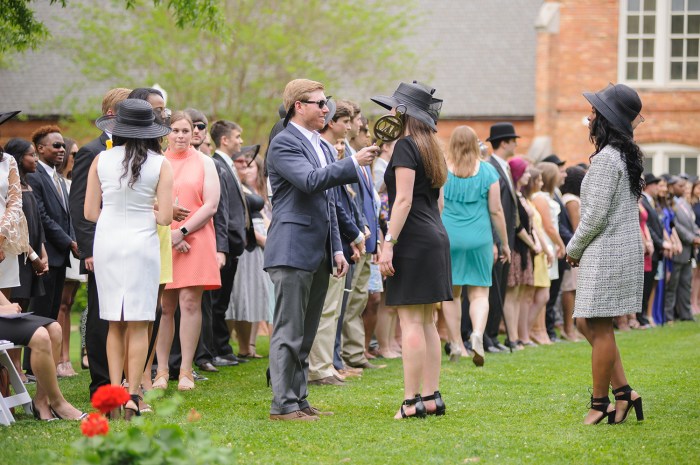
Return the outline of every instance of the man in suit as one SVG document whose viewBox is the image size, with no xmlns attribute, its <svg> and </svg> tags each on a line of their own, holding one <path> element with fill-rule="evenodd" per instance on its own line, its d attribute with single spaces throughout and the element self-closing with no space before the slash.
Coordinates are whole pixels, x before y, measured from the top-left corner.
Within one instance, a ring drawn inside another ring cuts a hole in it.
<svg viewBox="0 0 700 465">
<path fill-rule="evenodd" d="M 652 270 L 644 273 L 644 281 L 642 307 L 637 314 L 637 319 L 642 326 L 648 325 L 649 322 L 646 316 L 646 311 L 651 293 L 654 285 L 654 278 L 657 272 L 659 260 L 663 259 L 664 251 L 670 250 L 671 246 L 670 242 L 664 239 L 664 230 L 655 207 L 655 200 L 658 190 L 658 185 L 661 180 L 651 173 L 644 174 L 645 186 L 641 198 L 642 205 L 648 215 L 647 224 L 654 247 L 654 252 L 652 255 Z"/>
<path fill-rule="evenodd" d="M 307 402 L 308 355 L 314 339 L 328 286 L 332 262 L 336 267 L 335 276 L 342 277 L 347 273 L 348 264 L 343 255 L 335 208 L 334 193 L 329 188 L 358 181 L 357 166 L 370 164 L 376 155 L 377 147 L 368 148 L 335 163 L 328 163 L 318 131 L 324 127 L 328 110 L 323 84 L 305 79 L 297 79 L 288 83 L 283 94 L 284 106 L 287 110 L 288 126 L 273 139 L 268 152 L 267 166 L 272 192 L 272 220 L 266 243 L 264 265 L 275 287 L 275 305 L 274 328 L 270 344 L 270 374 L 273 393 L 270 415 L 271 420 L 315 421 L 321 413 Z"/>
<path fill-rule="evenodd" d="M 236 168 L 233 161 L 240 156 L 242 141 L 241 134 L 242 130 L 239 125 L 231 121 L 221 120 L 212 125 L 210 134 L 217 149 L 212 157 L 216 165 L 221 185 L 221 197 L 219 203 L 219 212 L 224 212 L 224 225 L 215 220 L 217 243 L 217 255 L 223 259 L 225 264 L 220 270 L 222 284 L 221 288 L 211 292 L 212 303 L 213 363 L 216 366 L 237 366 L 243 359 L 236 358 L 230 344 L 230 335 L 225 317 L 229 304 L 239 257 L 244 251 L 246 244 L 246 231 L 251 225 L 249 214 Z"/>
<path fill-rule="evenodd" d="M 76 155 L 72 175 L 71 191 L 69 200 L 71 216 L 79 251 L 80 265 L 80 272 L 88 274 L 87 289 L 88 307 L 85 342 L 88 359 L 91 381 L 89 389 L 91 398 L 99 386 L 110 384 L 106 351 L 106 341 L 108 330 L 108 322 L 99 318 L 99 300 L 95 278 L 92 258 L 95 229 L 96 224 L 84 219 L 84 205 L 88 174 L 92 163 L 97 154 L 107 149 L 107 142 L 111 143 L 111 135 L 103 132 L 99 137 L 81 147 Z M 128 97 L 132 90 L 124 88 L 114 88 L 106 93 L 102 102 L 102 115 L 115 115 L 117 104 Z"/>
<path fill-rule="evenodd" d="M 690 298 L 691 294 L 692 268 L 691 260 L 693 247 L 700 245 L 699 231 L 695 223 L 695 216 L 691 207 L 684 197 L 687 181 L 679 177 L 674 177 L 669 182 L 669 190 L 673 192 L 676 215 L 674 221 L 675 227 L 682 244 L 682 252 L 673 257 L 673 268 L 665 290 L 664 303 L 665 321 L 672 321 L 676 319 L 683 321 L 693 321 Z"/>
<path fill-rule="evenodd" d="M 520 224 L 518 216 L 517 199 L 515 191 L 515 187 L 507 160 L 514 156 L 518 138 L 513 125 L 507 122 L 499 122 L 490 127 L 490 136 L 486 140 L 491 143 L 493 150 L 492 155 L 486 160 L 498 171 L 502 206 L 504 214 L 509 244 L 515 244 L 515 233 Z M 492 274 L 492 284 L 489 294 L 489 314 L 485 333 L 483 338 L 485 351 L 498 352 L 508 350 L 506 346 L 498 342 L 498 332 L 503 313 L 503 305 L 507 288 L 507 280 L 510 264 L 498 259 L 494 264 Z M 494 231 L 494 245 L 500 249 L 500 241 Z"/>
<path fill-rule="evenodd" d="M 65 144 L 59 128 L 55 126 L 42 126 L 32 134 L 32 140 L 39 158 L 36 171 L 27 175 L 27 181 L 33 190 L 45 235 L 45 246 L 48 257 L 49 271 L 42 276 L 45 295 L 32 299 L 30 310 L 40 316 L 57 319 L 65 280 L 66 267 L 70 265 L 69 253 L 78 256 L 78 246 L 76 242 L 69 211 L 68 194 L 64 180 L 55 169 L 62 164 L 65 153 Z M 28 349 L 25 353 L 24 368 L 31 374 Z"/>
</svg>

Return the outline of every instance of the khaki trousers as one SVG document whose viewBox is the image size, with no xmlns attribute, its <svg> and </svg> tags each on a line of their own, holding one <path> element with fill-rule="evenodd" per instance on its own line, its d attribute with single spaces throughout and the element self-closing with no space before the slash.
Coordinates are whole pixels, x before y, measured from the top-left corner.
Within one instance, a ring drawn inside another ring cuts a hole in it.
<svg viewBox="0 0 700 465">
<path fill-rule="evenodd" d="M 328 285 L 328 291 L 327 291 L 319 324 L 309 357 L 309 368 L 308 379 L 311 381 L 325 378 L 333 375 L 333 355 L 338 321 L 341 311 L 345 278 L 346 277 L 338 278 L 331 276 Z"/>
<path fill-rule="evenodd" d="M 351 292 L 347 304 L 344 316 L 342 330 L 342 358 L 347 365 L 354 366 L 365 364 L 367 360 L 364 354 L 365 350 L 365 334 L 362 316 L 368 300 L 368 287 L 370 275 L 370 265 L 373 254 L 364 254 L 356 264 L 351 287 Z"/>
</svg>

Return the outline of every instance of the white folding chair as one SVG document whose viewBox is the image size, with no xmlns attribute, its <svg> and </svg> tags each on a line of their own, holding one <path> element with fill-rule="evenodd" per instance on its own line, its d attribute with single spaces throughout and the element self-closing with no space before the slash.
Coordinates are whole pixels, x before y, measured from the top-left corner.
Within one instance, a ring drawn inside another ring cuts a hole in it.
<svg viewBox="0 0 700 465">
<path fill-rule="evenodd" d="M 4 366 L 8 371 L 11 385 L 15 394 L 7 397 L 0 396 L 0 424 L 8 426 L 15 421 L 11 412 L 10 408 L 22 406 L 28 414 L 32 414 L 31 403 L 31 398 L 25 387 L 6 350 L 20 348 L 9 341 L 0 341 L 0 365 Z"/>
</svg>

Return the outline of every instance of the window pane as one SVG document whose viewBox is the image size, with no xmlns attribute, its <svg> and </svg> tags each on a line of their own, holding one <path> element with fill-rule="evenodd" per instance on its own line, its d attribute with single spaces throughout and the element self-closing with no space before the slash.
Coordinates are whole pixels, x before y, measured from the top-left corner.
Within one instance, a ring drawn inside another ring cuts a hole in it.
<svg viewBox="0 0 700 465">
<path fill-rule="evenodd" d="M 644 10 L 647 11 L 655 11 L 656 9 L 656 0 L 645 0 L 644 3 Z"/>
<path fill-rule="evenodd" d="M 684 31 L 684 16 L 678 15 L 673 15 L 671 21 L 671 32 L 674 34 L 682 34 Z"/>
<path fill-rule="evenodd" d="M 644 16 L 644 25 L 643 32 L 646 33 L 651 34 L 655 33 L 655 22 L 656 18 L 654 14 L 649 16 Z"/>
<path fill-rule="evenodd" d="M 636 62 L 628 62 L 627 65 L 627 79 L 632 80 L 637 80 L 638 78 L 638 63 Z"/>
<path fill-rule="evenodd" d="M 671 56 L 674 57 L 683 57 L 683 39 L 672 39 L 671 42 Z"/>
<path fill-rule="evenodd" d="M 628 11 L 639 11 L 640 9 L 640 0 L 628 0 Z"/>
<path fill-rule="evenodd" d="M 680 174 L 681 172 L 681 158 L 679 157 L 673 157 L 668 159 L 668 167 L 669 165 L 668 173 L 674 175 Z"/>
<path fill-rule="evenodd" d="M 634 15 L 630 15 L 629 17 L 628 15 L 627 29 L 627 33 L 630 34 L 638 34 L 639 32 L 639 16 Z M 682 21 L 682 16 L 681 19 Z"/>
<path fill-rule="evenodd" d="M 642 64 L 642 80 L 653 80 L 653 75 L 654 63 L 652 62 L 645 62 L 643 63 Z"/>
<path fill-rule="evenodd" d="M 673 0 L 672 3 L 672 11 L 684 11 L 684 0 Z"/>
<path fill-rule="evenodd" d="M 672 62 L 671 65 L 671 79 L 676 80 L 682 80 L 683 76 L 682 75 L 682 62 Z"/>
<path fill-rule="evenodd" d="M 653 158 L 648 157 L 644 157 L 643 164 L 645 174 L 646 172 L 650 173 L 652 172 L 653 162 Z"/>
<path fill-rule="evenodd" d="M 639 56 L 639 41 L 636 39 L 630 39 L 628 40 L 627 41 L 627 57 L 635 58 Z"/>
<path fill-rule="evenodd" d="M 699 57 L 700 53 L 699 52 L 699 43 L 700 41 L 697 39 L 688 39 L 687 42 L 686 56 L 689 58 L 695 58 Z"/>
<path fill-rule="evenodd" d="M 689 80 L 698 80 L 698 62 L 687 62 L 686 65 L 686 79 Z"/>
<path fill-rule="evenodd" d="M 686 31 L 690 34 L 696 34 L 700 33 L 700 15 L 689 15 L 688 18 L 688 31 Z"/>
<path fill-rule="evenodd" d="M 696 157 L 695 157 L 690 156 L 685 158 L 685 173 L 691 176 L 696 176 L 697 174 L 697 163 L 698 161 Z"/>
<path fill-rule="evenodd" d="M 654 39 L 644 39 L 643 41 L 642 39 L 643 51 L 643 57 L 654 57 Z M 682 44 L 682 39 L 681 42 Z"/>
<path fill-rule="evenodd" d="M 688 11 L 700 11 L 700 0 L 688 0 Z"/>
</svg>

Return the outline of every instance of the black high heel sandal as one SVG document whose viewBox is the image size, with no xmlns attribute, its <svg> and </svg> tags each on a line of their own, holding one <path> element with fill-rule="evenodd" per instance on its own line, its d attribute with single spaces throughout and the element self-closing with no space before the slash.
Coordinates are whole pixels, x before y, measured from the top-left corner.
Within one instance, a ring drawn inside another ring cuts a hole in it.
<svg viewBox="0 0 700 465">
<path fill-rule="evenodd" d="M 643 421 L 644 419 L 643 413 L 642 398 L 641 396 L 634 400 L 630 397 L 633 390 L 628 384 L 617 389 L 612 390 L 616 400 L 626 401 L 627 403 L 622 419 L 617 423 L 614 416 L 612 423 L 617 424 L 623 423 L 626 419 L 632 407 L 634 407 L 637 421 Z"/>
<path fill-rule="evenodd" d="M 615 410 L 608 412 L 608 408 L 610 404 L 610 400 L 608 397 L 594 398 L 592 395 L 589 408 L 603 413 L 601 417 L 592 424 L 596 425 L 600 423 L 607 417 L 608 424 L 614 424 L 615 420 Z"/>
<path fill-rule="evenodd" d="M 433 415 L 440 416 L 445 415 L 446 407 L 444 402 L 439 391 L 435 391 L 433 395 L 425 396 L 422 397 L 422 401 L 435 401 L 436 410 L 432 411 L 426 411 L 427 415 Z"/>
<path fill-rule="evenodd" d="M 419 418 L 425 418 L 427 413 L 425 406 L 420 395 L 416 393 L 415 398 L 409 399 L 405 399 L 401 405 L 400 409 L 401 419 L 414 417 Z M 404 408 L 404 406 L 411 406 L 415 404 L 415 413 L 412 415 L 406 415 Z"/>
<path fill-rule="evenodd" d="M 49 409 L 56 419 L 63 420 L 67 419 L 65 418 L 64 418 L 57 413 L 53 408 L 54 407 L 49 406 Z M 84 419 L 88 416 L 88 413 L 85 413 L 81 412 L 81 415 L 77 418 L 72 420 L 79 421 L 80 421 Z"/>
<path fill-rule="evenodd" d="M 124 404 L 124 421 L 130 421 L 135 416 L 142 416 L 139 407 L 139 394 L 130 394 L 130 400 L 136 405 L 135 409 L 127 406 L 128 402 Z"/>
<path fill-rule="evenodd" d="M 55 416 L 51 418 L 46 419 L 42 418 L 38 410 L 35 405 L 34 400 L 32 400 L 31 403 L 31 407 L 33 416 L 36 420 L 43 421 L 55 421 L 59 420 L 54 414 L 52 409 L 50 409 L 51 414 Z"/>
</svg>

